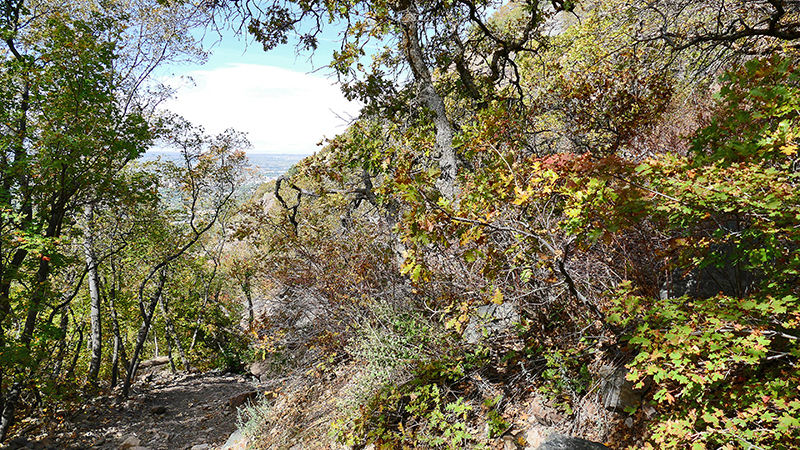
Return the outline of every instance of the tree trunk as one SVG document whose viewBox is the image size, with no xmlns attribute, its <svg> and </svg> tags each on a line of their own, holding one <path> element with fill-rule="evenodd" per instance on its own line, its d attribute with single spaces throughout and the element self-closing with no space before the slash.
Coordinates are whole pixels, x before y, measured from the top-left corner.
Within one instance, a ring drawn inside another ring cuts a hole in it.
<svg viewBox="0 0 800 450">
<path fill-rule="evenodd" d="M 84 331 L 85 321 L 82 321 L 78 327 L 77 326 L 76 333 L 78 334 L 78 338 L 76 341 L 74 354 L 69 367 L 66 374 L 66 378 L 70 379 L 73 377 L 75 368 L 77 364 L 84 339 Z"/>
<path fill-rule="evenodd" d="M 96 387 L 98 382 L 98 378 L 102 357 L 102 329 L 100 285 L 98 270 L 98 263 L 94 249 L 94 238 L 95 238 L 93 217 L 94 205 L 90 203 L 85 206 L 84 214 L 85 218 L 84 240 L 83 244 L 85 261 L 87 266 L 87 273 L 90 298 L 90 321 L 91 329 L 90 333 L 91 345 L 91 357 L 87 380 L 90 385 Z"/>
<path fill-rule="evenodd" d="M 125 397 L 129 396 L 130 387 L 137 371 L 140 357 L 147 339 L 154 313 L 166 282 L 166 274 L 164 269 L 162 268 L 159 275 L 156 289 L 149 298 L 149 302 L 145 305 L 143 299 L 140 302 L 140 311 L 142 315 L 142 323 L 137 336 L 137 340 L 125 379 L 122 391 L 122 396 Z"/>
<path fill-rule="evenodd" d="M 116 387 L 119 377 L 119 367 L 120 361 L 127 374 L 130 367 L 125 349 L 125 342 L 121 334 L 115 302 L 116 298 L 116 287 L 117 283 L 116 276 L 116 267 L 112 259 L 109 265 L 111 269 L 112 275 L 111 285 L 108 292 L 109 304 L 109 308 L 111 313 L 112 325 L 112 329 L 114 336 L 114 353 L 112 357 L 112 378 L 111 383 L 112 387 Z"/>
<path fill-rule="evenodd" d="M 62 309 L 62 314 L 59 326 L 61 331 L 62 338 L 57 345 L 57 354 L 52 374 L 52 378 L 55 380 L 60 376 L 67 347 L 67 340 L 66 340 L 69 316 L 67 307 Z"/>
<path fill-rule="evenodd" d="M 251 329 L 254 322 L 254 309 L 252 297 L 252 289 L 249 277 L 246 277 L 242 284 L 242 289 L 245 295 L 247 301 L 248 309 L 248 324 Z"/>
<path fill-rule="evenodd" d="M 20 345 L 30 350 L 39 310 L 42 303 L 46 297 L 46 285 L 50 272 L 49 258 L 44 255 L 39 259 L 38 268 L 36 274 L 36 285 L 31 295 L 31 299 L 26 316 L 20 339 Z M 7 395 L 0 394 L 2 405 L 2 413 L 0 417 L 0 443 L 4 440 L 15 416 L 16 406 L 20 396 L 23 386 L 21 382 L 15 381 L 9 391 Z M 58 236 L 64 216 L 63 203 L 53 205 L 47 228 L 44 234 L 45 238 Z M 0 289 L 0 303 L 4 303 L 9 300 L 11 278 L 4 273 L 4 279 Z M 21 265 L 27 254 L 17 251 L 14 256 L 14 260 L 21 254 L 21 259 L 15 268 L 13 259 L 11 270 L 16 271 Z M 30 367 L 18 367 L 16 372 L 22 372 L 34 368 Z M 5 330 L 0 327 L 0 336 L 4 336 Z M 0 371 L 0 381 L 5 375 Z"/>
<path fill-rule="evenodd" d="M 162 316 L 164 319 L 168 336 L 167 341 L 171 348 L 170 337 L 178 351 L 184 370 L 188 371 L 190 367 L 188 361 L 184 348 L 179 338 L 174 325 L 170 317 L 166 301 L 163 297 L 160 302 L 161 306 Z M 175 370 L 174 365 L 173 366 L 173 370 Z"/>
<path fill-rule="evenodd" d="M 162 355 L 160 355 L 159 343 L 157 331 L 152 334 L 153 342 L 153 358 L 157 358 Z"/>
<path fill-rule="evenodd" d="M 441 172 L 436 184 L 439 191 L 445 198 L 451 201 L 455 200 L 458 192 L 456 183 L 457 167 L 457 157 L 452 144 L 454 133 L 453 127 L 447 115 L 445 104 L 442 98 L 435 89 L 431 75 L 425 62 L 424 55 L 421 47 L 418 27 L 419 13 L 414 2 L 410 2 L 405 10 L 398 11 L 401 15 L 400 21 L 403 39 L 401 45 L 407 61 L 419 86 L 419 97 L 423 102 L 434 114 L 434 123 L 436 131 L 435 143 L 436 157 Z"/>
<path fill-rule="evenodd" d="M 9 389 L 7 394 L 4 399 L 2 411 L 0 415 L 0 442 L 4 441 L 7 435 L 7 433 L 13 423 L 16 407 L 16 405 L 22 392 L 22 381 L 15 381 Z"/>
<path fill-rule="evenodd" d="M 172 344 L 171 339 L 171 335 L 168 329 L 165 329 L 167 348 L 168 357 L 170 368 L 171 373 L 176 373 L 177 371 L 176 366 L 174 361 Z"/>
</svg>

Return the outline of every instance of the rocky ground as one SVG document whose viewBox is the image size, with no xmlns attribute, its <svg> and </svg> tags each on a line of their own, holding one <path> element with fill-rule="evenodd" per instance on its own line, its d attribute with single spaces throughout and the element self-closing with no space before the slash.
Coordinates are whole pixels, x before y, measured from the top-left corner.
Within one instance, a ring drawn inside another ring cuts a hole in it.
<svg viewBox="0 0 800 450">
<path fill-rule="evenodd" d="M 162 370 L 140 378 L 127 400 L 122 400 L 114 393 L 96 396 L 70 408 L 59 408 L 47 415 L 26 419 L 15 437 L 7 441 L 0 450 L 30 449 L 37 450 L 127 450 L 227 450 L 242 446 L 225 445 L 236 429 L 237 419 L 237 406 L 255 397 L 259 386 L 248 377 L 211 371 L 200 375 L 181 372 L 174 374 Z"/>
</svg>

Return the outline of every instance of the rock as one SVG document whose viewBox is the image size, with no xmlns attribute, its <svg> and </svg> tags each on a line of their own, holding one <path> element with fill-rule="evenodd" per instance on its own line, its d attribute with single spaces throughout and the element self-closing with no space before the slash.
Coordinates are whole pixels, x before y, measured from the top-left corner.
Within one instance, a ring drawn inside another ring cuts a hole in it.
<svg viewBox="0 0 800 450">
<path fill-rule="evenodd" d="M 139 364 L 139 369 L 143 369 L 163 365 L 169 363 L 169 356 L 161 356 L 163 357 L 158 357 L 148 360 L 144 361 Z"/>
<path fill-rule="evenodd" d="M 28 439 L 24 437 L 20 436 L 19 436 L 12 439 L 8 442 L 8 450 L 14 450 L 21 449 L 26 447 L 28 443 Z"/>
<path fill-rule="evenodd" d="M 164 414 L 168 411 L 166 407 L 162 405 L 158 405 L 151 408 L 151 413 L 159 415 Z"/>
<path fill-rule="evenodd" d="M 475 344 L 481 342 L 484 338 L 503 331 L 513 326 L 520 321 L 520 315 L 517 313 L 515 305 L 511 302 L 506 302 L 499 305 L 493 303 L 475 308 L 476 316 L 471 318 L 464 331 L 463 337 L 468 343 Z"/>
<path fill-rule="evenodd" d="M 603 377 L 601 385 L 601 389 L 604 407 L 610 411 L 622 413 L 629 407 L 638 407 L 641 403 L 644 394 L 650 386 L 651 382 L 649 378 L 645 380 L 643 387 L 636 389 L 634 387 L 634 383 L 625 378 L 628 373 L 628 369 L 624 367 L 607 366 L 602 367 L 600 371 Z"/>
<path fill-rule="evenodd" d="M 671 272 L 670 281 L 662 286 L 659 295 L 663 299 L 680 297 L 686 295 L 693 298 L 711 298 L 721 293 L 728 296 L 743 297 L 752 290 L 754 285 L 759 281 L 757 275 L 745 268 L 744 264 L 738 262 L 735 248 L 725 245 L 715 245 L 707 251 L 713 255 L 719 264 L 712 264 L 702 268 L 693 268 L 689 270 L 682 268 L 676 268 Z M 728 233 L 738 233 L 742 231 L 738 223 L 734 221 L 722 225 L 721 229 Z"/>
<path fill-rule="evenodd" d="M 234 409 L 247 403 L 252 403 L 257 399 L 258 395 L 258 391 L 251 391 L 242 393 L 230 398 L 228 403 L 230 408 Z"/>
<path fill-rule="evenodd" d="M 240 430 L 237 430 L 233 433 L 232 433 L 226 442 L 220 450 L 242 450 L 246 449 L 248 441 L 246 437 L 242 433 Z"/>
<path fill-rule="evenodd" d="M 210 449 L 210 445 L 208 444 L 200 444 L 192 446 L 190 450 L 208 450 Z"/>
<path fill-rule="evenodd" d="M 554 408 L 544 405 L 540 398 L 536 398 L 531 403 L 528 413 L 530 416 L 529 422 L 532 424 L 537 423 L 545 425 L 553 425 L 564 419 Z"/>
<path fill-rule="evenodd" d="M 254 376 L 259 379 L 263 376 L 268 374 L 270 370 L 270 364 L 266 361 L 260 360 L 254 362 L 250 365 L 248 369 L 250 373 Z"/>
<path fill-rule="evenodd" d="M 119 448 L 121 450 L 127 450 L 131 449 L 140 445 L 140 440 L 134 436 L 127 436 L 123 441 Z"/>
<path fill-rule="evenodd" d="M 507 434 L 502 436 L 503 448 L 505 450 L 517 450 L 517 442 L 519 442 L 517 437 L 511 434 Z"/>
<path fill-rule="evenodd" d="M 609 449 L 605 445 L 579 438 L 572 437 L 557 433 L 553 433 L 548 435 L 538 447 L 533 447 L 537 450 L 596 450 Z"/>
</svg>

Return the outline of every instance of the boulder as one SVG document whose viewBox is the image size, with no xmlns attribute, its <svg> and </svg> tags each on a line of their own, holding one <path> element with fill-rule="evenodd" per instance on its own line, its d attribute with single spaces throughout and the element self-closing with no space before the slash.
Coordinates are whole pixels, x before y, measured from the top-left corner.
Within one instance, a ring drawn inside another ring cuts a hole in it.
<svg viewBox="0 0 800 450">
<path fill-rule="evenodd" d="M 239 429 L 233 432 L 220 450 L 244 450 L 247 448 L 248 440 Z"/>
<path fill-rule="evenodd" d="M 568 436 L 558 433 L 552 433 L 545 438 L 538 447 L 535 447 L 535 450 L 596 450 L 609 449 L 605 445 L 584 439 Z"/>
<path fill-rule="evenodd" d="M 257 399 L 258 395 L 258 391 L 254 390 L 238 394 L 230 398 L 228 403 L 229 403 L 230 408 L 234 409 L 247 403 L 253 403 Z"/>
<path fill-rule="evenodd" d="M 28 443 L 28 439 L 22 436 L 18 436 L 8 441 L 7 445 L 8 450 L 15 450 L 22 449 L 26 447 Z"/>
<path fill-rule="evenodd" d="M 468 343 L 475 344 L 481 342 L 484 338 L 508 329 L 520 322 L 520 315 L 516 310 L 516 306 L 511 302 L 506 302 L 499 305 L 493 303 L 481 306 L 475 309 L 475 316 L 472 317 L 464 330 L 463 337 Z"/>
<path fill-rule="evenodd" d="M 123 441 L 119 448 L 121 450 L 129 450 L 140 445 L 140 440 L 134 436 L 127 436 Z"/>
<path fill-rule="evenodd" d="M 154 367 L 162 365 L 169 363 L 169 356 L 161 356 L 163 357 L 158 357 L 148 360 L 144 361 L 139 364 L 139 369 L 145 369 L 150 367 Z"/>
<path fill-rule="evenodd" d="M 252 363 L 249 367 L 249 372 L 254 376 L 259 379 L 263 376 L 269 374 L 270 370 L 270 364 L 266 361 L 260 360 Z"/>
<path fill-rule="evenodd" d="M 644 394 L 650 386 L 651 382 L 649 378 L 644 380 L 644 385 L 640 388 L 634 388 L 634 383 L 626 379 L 629 370 L 625 367 L 604 366 L 600 371 L 602 376 L 601 388 L 603 403 L 604 407 L 609 411 L 623 413 L 627 407 L 638 407 L 641 403 Z"/>
</svg>

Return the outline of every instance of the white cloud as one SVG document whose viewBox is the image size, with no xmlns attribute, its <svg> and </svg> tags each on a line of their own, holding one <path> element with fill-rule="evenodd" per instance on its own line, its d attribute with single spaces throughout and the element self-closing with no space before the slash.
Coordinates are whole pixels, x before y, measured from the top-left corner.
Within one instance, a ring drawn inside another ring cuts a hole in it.
<svg viewBox="0 0 800 450">
<path fill-rule="evenodd" d="M 234 64 L 212 69 L 191 71 L 190 75 L 197 85 L 180 87 L 176 98 L 165 104 L 166 108 L 183 116 L 195 124 L 204 126 L 208 133 L 216 134 L 228 128 L 248 133 L 248 137 L 253 145 L 252 153 L 282 153 L 299 154 L 310 153 L 318 150 L 317 143 L 325 137 L 330 138 L 344 131 L 347 123 L 342 119 L 357 115 L 360 106 L 355 102 L 348 102 L 331 80 L 320 76 L 297 72 L 277 67 L 247 64 Z"/>
</svg>

